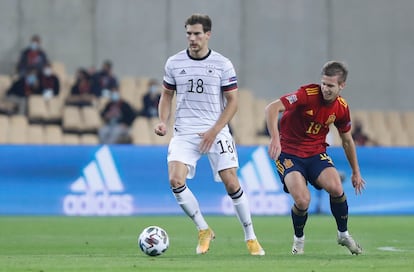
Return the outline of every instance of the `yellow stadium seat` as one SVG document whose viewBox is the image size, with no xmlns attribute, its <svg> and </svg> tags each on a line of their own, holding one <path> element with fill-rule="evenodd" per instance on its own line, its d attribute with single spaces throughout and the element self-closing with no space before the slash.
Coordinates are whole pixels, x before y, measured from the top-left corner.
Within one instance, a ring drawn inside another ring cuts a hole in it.
<svg viewBox="0 0 414 272">
<path fill-rule="evenodd" d="M 87 133 L 80 135 L 80 144 L 85 145 L 95 145 L 99 144 L 99 139 L 97 135 L 95 134 L 90 133 Z"/>
<path fill-rule="evenodd" d="M 47 144 L 58 145 L 63 143 L 63 139 L 62 130 L 60 126 L 58 125 L 45 125 L 44 129 L 45 131 L 45 143 Z"/>
<path fill-rule="evenodd" d="M 3 144 L 8 143 L 9 125 L 9 117 L 5 115 L 0 115 L 0 144 Z"/>
<path fill-rule="evenodd" d="M 46 120 L 48 116 L 48 109 L 46 105 L 44 97 L 41 95 L 32 95 L 28 97 L 28 117 L 30 122 L 40 123 Z"/>
<path fill-rule="evenodd" d="M 63 109 L 62 121 L 62 125 L 63 131 L 68 132 L 70 132 L 81 133 L 83 129 L 83 121 L 81 113 L 79 108 L 75 106 L 65 106 Z"/>
<path fill-rule="evenodd" d="M 42 125 L 37 124 L 35 125 L 29 125 L 27 129 L 27 143 L 30 144 L 45 144 L 45 136 L 44 129 Z"/>
<path fill-rule="evenodd" d="M 81 118 L 84 122 L 82 131 L 86 133 L 96 133 L 102 125 L 102 122 L 100 114 L 97 108 L 93 106 L 86 106 L 81 108 Z"/>
<path fill-rule="evenodd" d="M 78 135 L 76 134 L 64 133 L 62 137 L 62 143 L 66 145 L 79 145 L 80 143 L 80 139 Z"/>
<path fill-rule="evenodd" d="M 139 116 L 140 117 L 136 117 L 131 127 L 130 133 L 131 133 L 132 140 L 133 144 L 140 145 L 148 145 L 152 144 L 152 138 L 150 126 L 148 118 L 143 117 Z"/>
<path fill-rule="evenodd" d="M 28 123 L 26 116 L 20 115 L 14 115 L 10 117 L 9 118 L 9 138 L 8 142 L 11 144 L 25 144 L 27 143 Z"/>
</svg>

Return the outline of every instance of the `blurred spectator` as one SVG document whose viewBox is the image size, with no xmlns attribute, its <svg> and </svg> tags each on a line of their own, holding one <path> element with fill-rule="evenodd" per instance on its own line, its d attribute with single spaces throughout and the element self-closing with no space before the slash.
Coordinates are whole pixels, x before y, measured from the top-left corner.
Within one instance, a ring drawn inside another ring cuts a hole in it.
<svg viewBox="0 0 414 272">
<path fill-rule="evenodd" d="M 20 76 L 12 85 L 7 92 L 6 96 L 6 100 L 10 102 L 15 104 L 15 113 L 23 115 L 26 115 L 27 111 L 27 98 L 32 94 L 40 94 L 40 88 L 39 79 L 36 68 L 30 68 L 25 76 Z"/>
<path fill-rule="evenodd" d="M 158 117 L 158 106 L 161 94 L 160 90 L 160 86 L 156 80 L 150 80 L 148 84 L 148 89 L 147 93 L 143 96 L 143 108 L 141 112 L 141 115 L 147 117 L 147 118 Z"/>
<path fill-rule="evenodd" d="M 39 35 L 33 35 L 30 42 L 29 46 L 22 51 L 19 58 L 17 65 L 17 71 L 20 77 L 24 76 L 30 68 L 35 68 L 40 75 L 45 65 L 48 63 L 48 59 L 47 55 L 41 46 L 41 39 Z"/>
<path fill-rule="evenodd" d="M 256 135 L 259 136 L 270 136 L 270 134 L 268 130 L 266 120 L 265 120 L 263 124 L 263 125 L 262 129 L 257 132 Z M 281 113 L 280 112 L 278 118 L 280 122 L 280 120 L 283 114 Z M 278 125 L 279 127 L 279 123 L 278 121 Z"/>
<path fill-rule="evenodd" d="M 82 106 L 93 105 L 97 98 L 96 94 L 92 90 L 92 80 L 91 76 L 87 70 L 83 68 L 79 68 L 77 72 L 76 79 L 74 84 L 71 88 L 70 94 L 67 98 L 65 103 L 68 105 Z"/>
<path fill-rule="evenodd" d="M 111 61 L 107 60 L 103 62 L 101 70 L 97 71 L 93 76 L 93 82 L 92 89 L 96 96 L 101 97 L 101 96 L 105 97 L 109 97 L 110 93 L 111 88 L 115 88 L 118 86 L 118 82 L 116 77 L 113 73 L 112 68 L 113 66 Z"/>
<path fill-rule="evenodd" d="M 377 145 L 376 141 L 372 140 L 368 135 L 364 133 L 363 128 L 362 122 L 359 120 L 354 120 L 353 123 L 353 127 L 352 136 L 356 145 L 358 146 Z"/>
<path fill-rule="evenodd" d="M 104 121 L 104 125 L 100 128 L 99 133 L 100 144 L 122 144 L 131 143 L 130 128 L 135 118 L 135 113 L 133 109 L 129 104 L 129 103 L 121 99 L 118 89 L 114 87 L 110 93 L 110 100 L 105 106 L 101 114 Z"/>
<path fill-rule="evenodd" d="M 39 89 L 40 87 L 40 92 L 46 100 L 48 100 L 53 97 L 59 95 L 60 89 L 60 82 L 58 78 L 53 72 L 50 63 L 47 63 L 43 69 L 43 70 L 40 76 L 40 82 Z"/>
<path fill-rule="evenodd" d="M 257 132 L 257 136 L 270 136 L 266 123 L 265 121 L 262 128 L 262 129 Z"/>
</svg>

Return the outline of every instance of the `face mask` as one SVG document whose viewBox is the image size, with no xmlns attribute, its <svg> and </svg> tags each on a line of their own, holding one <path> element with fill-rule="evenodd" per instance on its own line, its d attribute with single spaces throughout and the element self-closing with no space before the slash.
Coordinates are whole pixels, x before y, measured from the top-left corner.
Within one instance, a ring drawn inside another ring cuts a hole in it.
<svg viewBox="0 0 414 272">
<path fill-rule="evenodd" d="M 37 50 L 39 47 L 38 43 L 37 42 L 33 42 L 30 44 L 30 48 L 33 50 Z"/>
<path fill-rule="evenodd" d="M 111 100 L 115 102 L 115 101 L 119 101 L 120 97 L 120 96 L 119 92 L 118 92 L 115 91 L 111 92 Z"/>
<path fill-rule="evenodd" d="M 43 71 L 44 75 L 49 76 L 53 73 L 52 72 L 50 68 L 45 68 Z"/>
<path fill-rule="evenodd" d="M 32 75 L 28 75 L 26 78 L 26 80 L 27 84 L 32 85 L 34 85 L 36 83 L 37 79 L 36 75 L 30 74 Z"/>
</svg>

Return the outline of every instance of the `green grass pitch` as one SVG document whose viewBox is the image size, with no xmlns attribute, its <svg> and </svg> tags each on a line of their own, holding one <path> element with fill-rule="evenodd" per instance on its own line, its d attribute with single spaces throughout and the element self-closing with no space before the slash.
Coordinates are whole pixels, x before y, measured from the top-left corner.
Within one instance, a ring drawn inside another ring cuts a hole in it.
<svg viewBox="0 0 414 272">
<path fill-rule="evenodd" d="M 333 217 L 327 216 L 310 215 L 306 229 L 305 255 L 293 256 L 290 252 L 292 241 L 292 228 L 289 216 L 254 216 L 253 220 L 257 236 L 266 251 L 266 256 L 250 256 L 244 243 L 242 230 L 236 218 L 232 216 L 206 216 L 207 220 L 216 233 L 216 239 L 212 242 L 209 253 L 202 255 L 195 255 L 195 248 L 197 241 L 197 233 L 191 221 L 184 216 L 93 217 L 14 217 L 4 216 L 0 217 L 0 271 L 32 271 L 36 272 L 67 271 L 83 272 L 88 271 L 211 271 L 296 271 L 319 272 L 328 271 L 341 272 L 360 271 L 385 272 L 414 271 L 414 216 L 350 216 L 349 225 L 351 233 L 364 249 L 364 253 L 358 256 L 352 255 L 346 249 L 336 244 L 336 231 Z M 137 245 L 137 237 L 143 228 L 149 225 L 159 225 L 168 232 L 170 239 L 170 247 L 164 255 L 156 257 L 148 257 L 141 252 Z"/>
</svg>

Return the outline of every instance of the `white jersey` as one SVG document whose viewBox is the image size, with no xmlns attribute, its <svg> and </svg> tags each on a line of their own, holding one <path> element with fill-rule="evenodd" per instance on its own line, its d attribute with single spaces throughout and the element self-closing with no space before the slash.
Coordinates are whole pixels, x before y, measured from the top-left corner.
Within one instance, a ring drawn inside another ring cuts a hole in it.
<svg viewBox="0 0 414 272">
<path fill-rule="evenodd" d="M 237 90 L 237 77 L 233 65 L 230 60 L 215 51 L 211 50 L 205 58 L 201 59 L 194 59 L 190 57 L 187 50 L 184 50 L 172 56 L 167 61 L 165 67 L 165 74 L 163 80 L 163 85 L 167 89 L 176 91 L 176 107 L 174 131 L 175 135 L 181 135 L 205 132 L 213 126 L 219 118 L 226 105 L 226 101 L 223 94 L 224 92 Z M 224 132 L 229 130 L 227 125 L 223 128 Z"/>
</svg>

